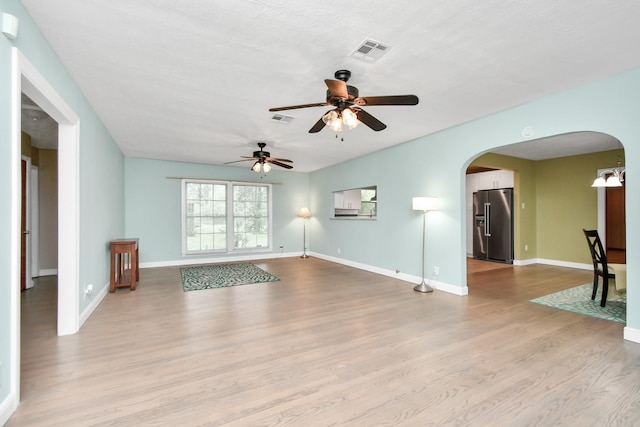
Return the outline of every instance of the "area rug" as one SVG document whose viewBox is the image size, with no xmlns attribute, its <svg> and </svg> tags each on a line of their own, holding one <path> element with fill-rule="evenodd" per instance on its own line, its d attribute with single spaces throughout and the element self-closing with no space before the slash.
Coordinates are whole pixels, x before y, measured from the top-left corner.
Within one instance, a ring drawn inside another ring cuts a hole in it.
<svg viewBox="0 0 640 427">
<path fill-rule="evenodd" d="M 614 294 L 613 296 L 610 290 L 605 307 L 600 307 L 601 291 L 602 286 L 599 286 L 598 293 L 595 300 L 591 300 L 591 295 L 593 288 L 593 284 L 589 283 L 530 300 L 531 302 L 580 314 L 626 324 L 626 293 Z"/>
<path fill-rule="evenodd" d="M 249 284 L 271 282 L 280 280 L 279 278 L 270 274 L 256 266 L 247 262 L 242 263 L 214 264 L 181 268 L 181 274 L 183 289 L 185 292 L 189 291 L 233 286 Z"/>
</svg>

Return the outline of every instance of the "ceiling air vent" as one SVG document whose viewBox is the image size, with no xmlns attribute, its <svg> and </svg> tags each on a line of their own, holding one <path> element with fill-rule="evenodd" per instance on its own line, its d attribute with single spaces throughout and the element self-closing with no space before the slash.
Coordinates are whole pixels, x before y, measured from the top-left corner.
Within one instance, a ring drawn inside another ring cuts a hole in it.
<svg viewBox="0 0 640 427">
<path fill-rule="evenodd" d="M 294 118 L 295 117 L 291 116 L 276 113 L 272 116 L 271 120 L 279 123 L 286 124 L 290 123 Z"/>
<path fill-rule="evenodd" d="M 365 39 L 351 54 L 350 56 L 360 59 L 367 62 L 373 62 L 377 60 L 387 52 L 391 48 L 388 46 L 380 43 L 369 39 Z"/>
</svg>

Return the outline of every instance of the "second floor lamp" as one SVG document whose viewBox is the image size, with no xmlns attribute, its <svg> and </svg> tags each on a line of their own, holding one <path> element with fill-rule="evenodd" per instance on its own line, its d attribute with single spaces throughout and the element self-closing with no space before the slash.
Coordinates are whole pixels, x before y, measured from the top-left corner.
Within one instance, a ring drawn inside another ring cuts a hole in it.
<svg viewBox="0 0 640 427">
<path fill-rule="evenodd" d="M 303 218 L 303 252 L 301 256 L 301 258 L 308 258 L 309 256 L 306 252 L 307 249 L 306 244 L 306 222 L 309 217 L 311 217 L 311 213 L 309 209 L 305 207 L 302 208 L 298 210 L 297 216 Z"/>
</svg>

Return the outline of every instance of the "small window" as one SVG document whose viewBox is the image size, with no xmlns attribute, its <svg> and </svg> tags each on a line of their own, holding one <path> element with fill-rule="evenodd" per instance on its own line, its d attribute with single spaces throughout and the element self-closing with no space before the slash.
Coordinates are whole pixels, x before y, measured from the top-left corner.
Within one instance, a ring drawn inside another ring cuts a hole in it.
<svg viewBox="0 0 640 427">
<path fill-rule="evenodd" d="M 333 213 L 335 218 L 346 219 L 373 219 L 377 218 L 377 186 L 359 188 L 337 191 L 333 193 L 334 203 Z"/>
</svg>

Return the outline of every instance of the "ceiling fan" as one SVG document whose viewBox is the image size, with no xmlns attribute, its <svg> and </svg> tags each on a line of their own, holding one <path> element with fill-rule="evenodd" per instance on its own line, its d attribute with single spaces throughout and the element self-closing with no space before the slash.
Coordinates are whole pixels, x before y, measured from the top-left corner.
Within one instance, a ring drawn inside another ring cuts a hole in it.
<svg viewBox="0 0 640 427">
<path fill-rule="evenodd" d="M 269 108 L 271 112 L 320 106 L 332 106 L 336 108 L 325 113 L 309 131 L 309 133 L 317 133 L 326 125 L 336 132 L 341 131 L 344 123 L 350 130 L 361 122 L 375 131 L 381 131 L 387 126 L 361 108 L 363 106 L 388 105 L 416 105 L 419 101 L 416 95 L 377 96 L 369 97 L 359 97 L 359 92 L 357 88 L 346 84 L 351 75 L 350 70 L 337 70 L 334 75 L 337 80 L 326 79 L 325 83 L 328 88 L 325 102 L 274 108 Z"/>
<path fill-rule="evenodd" d="M 255 162 L 251 169 L 255 172 L 269 172 L 271 169 L 270 163 L 287 169 L 291 169 L 294 167 L 282 162 L 293 163 L 293 161 L 288 159 L 270 157 L 270 153 L 264 150 L 266 143 L 262 142 L 258 142 L 259 150 L 253 152 L 253 156 L 240 156 L 244 159 L 225 163 L 224 164 L 238 163 L 244 161 L 255 160 Z"/>
</svg>

